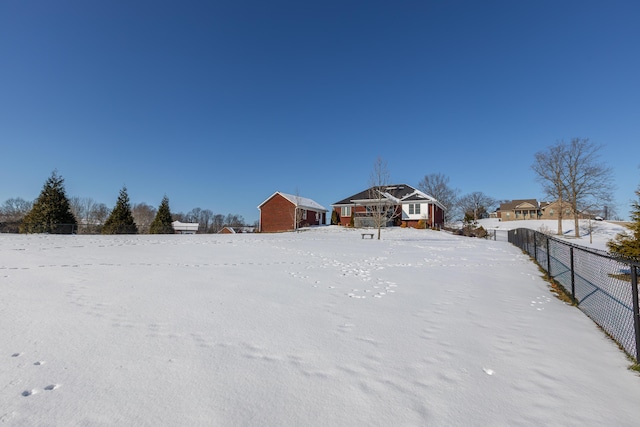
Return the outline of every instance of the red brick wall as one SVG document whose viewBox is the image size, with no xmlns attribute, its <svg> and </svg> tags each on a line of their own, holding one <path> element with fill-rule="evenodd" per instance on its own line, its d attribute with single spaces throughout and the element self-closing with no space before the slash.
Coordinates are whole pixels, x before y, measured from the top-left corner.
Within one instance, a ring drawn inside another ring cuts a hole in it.
<svg viewBox="0 0 640 427">
<path fill-rule="evenodd" d="M 302 219 L 303 211 L 302 209 L 298 212 L 301 217 L 299 220 L 299 224 L 301 227 L 318 225 L 325 224 L 326 214 L 325 212 L 319 212 L 308 210 L 306 211 L 307 217 L 306 219 Z M 316 220 L 316 213 L 319 216 Z"/>
<path fill-rule="evenodd" d="M 260 210 L 261 216 L 260 223 L 262 232 L 278 232 L 294 230 L 294 205 L 288 200 L 279 194 L 278 193 L 262 205 Z M 303 211 L 301 208 L 298 213 L 300 217 L 298 222 L 300 227 L 325 224 L 326 218 L 326 213 L 322 212 L 318 213 L 318 219 L 316 219 L 316 211 L 306 210 L 307 215 L 307 219 L 302 219 Z"/>
<path fill-rule="evenodd" d="M 341 207 L 335 207 L 334 209 L 337 213 L 340 220 L 339 224 L 345 226 L 349 226 L 350 224 L 351 216 L 343 217 L 340 216 L 341 212 Z M 366 213 L 366 207 L 362 206 L 357 206 L 353 207 L 352 205 L 352 212 L 355 213 L 359 212 Z"/>
<path fill-rule="evenodd" d="M 431 203 L 428 207 L 429 211 L 428 210 L 429 221 L 428 226 L 440 227 L 444 225 L 444 213 L 442 209 L 436 205 L 431 205 Z M 345 226 L 350 225 L 350 217 L 340 217 L 341 207 L 335 207 L 334 209 L 338 214 L 340 220 L 339 224 Z M 352 207 L 352 211 L 357 213 L 362 212 L 366 212 L 366 207 L 360 206 L 355 206 L 357 207 Z M 418 220 L 408 220 L 410 221 L 405 221 L 409 226 L 416 227 Z"/>
<path fill-rule="evenodd" d="M 294 205 L 280 194 L 276 194 L 260 207 L 260 223 L 262 232 L 272 232 L 289 231 L 294 229 Z"/>
</svg>

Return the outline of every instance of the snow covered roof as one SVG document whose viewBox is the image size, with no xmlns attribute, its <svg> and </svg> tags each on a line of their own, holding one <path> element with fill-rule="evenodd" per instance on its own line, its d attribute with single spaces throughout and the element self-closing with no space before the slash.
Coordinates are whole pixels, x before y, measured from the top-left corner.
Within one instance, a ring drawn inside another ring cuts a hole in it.
<svg viewBox="0 0 640 427">
<path fill-rule="evenodd" d="M 259 208 L 263 205 L 274 196 L 278 194 L 285 198 L 297 207 L 320 212 L 328 212 L 328 210 L 318 203 L 311 199 L 295 195 L 284 193 L 277 191 L 268 198 L 261 204 L 257 207 Z"/>
<path fill-rule="evenodd" d="M 173 222 L 172 223 L 172 227 L 177 231 L 197 231 L 199 226 L 199 223 L 183 223 L 179 221 L 175 221 Z"/>
<path fill-rule="evenodd" d="M 435 204 L 444 209 L 444 207 L 438 200 L 407 184 L 395 184 L 393 185 L 389 185 L 380 190 L 385 198 L 394 203 L 427 201 Z M 336 203 L 332 206 L 347 205 L 351 205 L 355 203 L 365 203 L 368 201 L 372 200 L 372 191 L 373 187 L 351 196 Z"/>
</svg>

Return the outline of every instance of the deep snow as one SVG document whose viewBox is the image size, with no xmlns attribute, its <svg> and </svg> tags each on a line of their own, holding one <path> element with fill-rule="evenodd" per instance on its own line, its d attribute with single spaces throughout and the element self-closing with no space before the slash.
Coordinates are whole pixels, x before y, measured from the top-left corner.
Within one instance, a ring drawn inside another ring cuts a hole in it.
<svg viewBox="0 0 640 427">
<path fill-rule="evenodd" d="M 555 425 L 568 426 L 637 425 L 640 419 L 640 377 L 627 368 L 631 362 L 583 313 L 553 297 L 536 266 L 521 251 L 505 242 L 465 238 L 439 232 L 396 228 L 383 231 L 383 240 L 363 240 L 357 230 L 325 227 L 298 233 L 239 235 L 151 236 L 84 236 L 0 235 L 0 422 L 9 425 L 237 425 L 294 426 Z"/>
</svg>

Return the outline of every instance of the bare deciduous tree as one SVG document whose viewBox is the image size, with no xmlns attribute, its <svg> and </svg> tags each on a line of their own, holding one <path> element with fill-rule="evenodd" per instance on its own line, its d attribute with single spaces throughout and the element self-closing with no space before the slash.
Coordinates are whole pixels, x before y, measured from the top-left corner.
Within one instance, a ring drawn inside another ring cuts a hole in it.
<svg viewBox="0 0 640 427">
<path fill-rule="evenodd" d="M 13 222 L 21 220 L 27 213 L 31 210 L 33 203 L 25 200 L 21 198 L 11 198 L 6 200 L 0 208 L 0 220 L 4 222 Z"/>
<path fill-rule="evenodd" d="M 88 233 L 95 232 L 97 225 L 94 216 L 96 203 L 95 200 L 89 197 L 81 197 L 75 196 L 70 199 L 70 208 L 80 226 L 78 231 L 81 233 Z"/>
<path fill-rule="evenodd" d="M 143 202 L 134 205 L 131 210 L 134 220 L 138 228 L 138 232 L 144 234 L 148 233 L 150 226 L 154 219 L 156 214 L 156 208 L 147 204 Z"/>
<path fill-rule="evenodd" d="M 301 203 L 301 199 L 300 192 L 297 187 L 293 195 L 294 210 L 289 211 L 290 219 L 295 231 L 298 231 L 303 224 L 303 213 L 304 209 L 299 206 Z"/>
<path fill-rule="evenodd" d="M 224 226 L 225 222 L 225 216 L 221 214 L 215 214 L 213 217 L 212 231 L 215 233 L 219 232 Z"/>
<path fill-rule="evenodd" d="M 445 208 L 444 215 L 444 219 L 445 223 L 449 222 L 452 218 L 453 213 L 457 202 L 459 191 L 458 189 L 454 189 L 449 186 L 449 178 L 441 173 L 427 175 L 418 183 L 418 189 L 438 200 Z"/>
<path fill-rule="evenodd" d="M 96 203 L 91 209 L 88 217 L 89 219 L 89 223 L 100 226 L 105 222 L 111 210 L 103 203 Z"/>
<path fill-rule="evenodd" d="M 379 241 L 381 237 L 381 228 L 386 226 L 401 214 L 397 209 L 396 204 L 392 202 L 392 198 L 387 192 L 390 182 L 390 175 L 387 167 L 387 163 L 379 156 L 375 161 L 370 177 L 370 182 L 369 195 L 368 199 L 370 203 L 367 207 L 369 215 L 372 219 L 374 227 L 377 228 L 377 237 Z"/>
<path fill-rule="evenodd" d="M 200 218 L 198 222 L 200 223 L 200 228 L 206 233 L 210 232 L 211 220 L 213 216 L 213 212 L 209 209 L 205 209 L 200 212 Z"/>
<path fill-rule="evenodd" d="M 496 201 L 495 199 L 480 192 L 476 191 L 459 198 L 459 204 L 463 212 L 467 215 L 472 216 L 474 221 L 477 221 L 480 217 L 480 215 L 487 212 L 495 205 Z"/>
<path fill-rule="evenodd" d="M 200 216 L 202 209 L 198 207 L 197 207 L 195 208 L 194 208 L 186 214 L 186 216 L 187 222 L 194 223 L 195 223 L 199 222 Z"/>
<path fill-rule="evenodd" d="M 537 179 L 542 185 L 546 196 L 551 198 L 551 201 L 557 201 L 559 208 L 557 212 L 558 216 L 557 235 L 563 235 L 562 223 L 564 210 L 565 191 L 565 187 L 563 178 L 564 162 L 566 148 L 564 144 L 559 143 L 548 148 L 547 151 L 540 151 L 535 154 L 535 160 L 532 169 L 537 174 Z"/>
<path fill-rule="evenodd" d="M 235 214 L 228 214 L 226 218 L 225 219 L 225 225 L 231 227 L 243 227 L 244 225 L 244 219 L 241 215 Z"/>
<path fill-rule="evenodd" d="M 575 229 L 575 236 L 580 238 L 579 225 L 579 214 L 583 209 L 603 203 L 611 202 L 613 189 L 612 180 L 612 170 L 599 161 L 599 153 L 602 147 L 591 142 L 587 139 L 581 138 L 574 138 L 568 145 L 566 151 L 564 177 L 567 199 L 574 217 Z"/>
<path fill-rule="evenodd" d="M 18 233 L 20 223 L 22 220 L 29 212 L 32 208 L 33 203 L 20 198 L 13 198 L 6 200 L 0 208 L 0 232 L 5 232 Z"/>
<path fill-rule="evenodd" d="M 542 184 L 546 194 L 559 202 L 558 217 L 558 234 L 562 234 L 562 222 L 565 203 L 569 205 L 575 224 L 575 236 L 580 237 L 579 222 L 582 211 L 600 205 L 612 202 L 612 170 L 599 161 L 599 153 L 602 147 L 591 142 L 585 138 L 574 138 L 568 143 L 561 141 L 550 147 L 545 151 L 536 153 L 532 168 Z"/>
</svg>

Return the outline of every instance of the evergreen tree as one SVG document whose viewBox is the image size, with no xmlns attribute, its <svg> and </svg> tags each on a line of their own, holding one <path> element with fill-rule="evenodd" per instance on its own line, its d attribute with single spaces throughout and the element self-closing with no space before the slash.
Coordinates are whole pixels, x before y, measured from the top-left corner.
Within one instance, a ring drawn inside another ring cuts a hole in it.
<svg viewBox="0 0 640 427">
<path fill-rule="evenodd" d="M 152 223 L 151 222 L 149 233 L 152 234 L 173 234 L 174 232 L 172 225 L 172 219 L 169 206 L 169 198 L 165 195 L 159 207 L 155 217 Z"/>
<path fill-rule="evenodd" d="M 64 187 L 64 180 L 55 170 L 45 183 L 41 192 L 28 214 L 24 217 L 20 228 L 20 232 L 25 233 L 49 233 L 70 234 L 76 231 L 77 225 L 76 219 L 72 213 L 70 207 L 70 202 L 66 195 Z"/>
<path fill-rule="evenodd" d="M 340 222 L 338 214 L 339 213 L 335 210 L 332 211 L 331 220 L 331 224 L 334 225 L 338 225 Z"/>
<path fill-rule="evenodd" d="M 632 205 L 631 217 L 632 223 L 629 228 L 631 232 L 620 233 L 612 240 L 607 243 L 610 252 L 615 255 L 636 261 L 640 261 L 640 186 L 635 193 L 638 197 L 638 201 L 633 202 Z"/>
<path fill-rule="evenodd" d="M 129 199 L 127 192 L 126 187 L 123 187 L 120 192 L 116 205 L 105 222 L 102 230 L 102 234 L 137 234 L 137 228 L 131 210 Z"/>
</svg>

